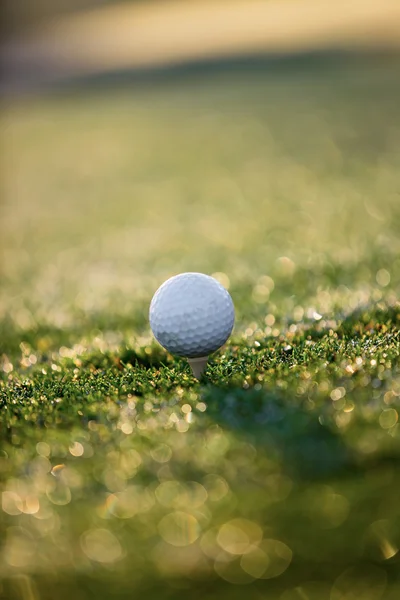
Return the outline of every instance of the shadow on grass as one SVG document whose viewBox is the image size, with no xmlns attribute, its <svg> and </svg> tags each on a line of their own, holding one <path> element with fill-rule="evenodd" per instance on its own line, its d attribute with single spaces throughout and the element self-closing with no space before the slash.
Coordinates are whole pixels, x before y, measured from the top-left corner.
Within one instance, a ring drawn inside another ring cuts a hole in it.
<svg viewBox="0 0 400 600">
<path fill-rule="evenodd" d="M 129 364 L 135 367 L 139 366 L 148 369 L 156 368 L 157 370 L 163 367 L 172 367 L 174 363 L 173 357 L 165 352 L 161 347 L 153 347 L 149 350 L 143 348 L 136 350 L 128 348 L 120 354 L 120 360 L 122 364 Z"/>
<path fill-rule="evenodd" d="M 326 427 L 322 425 L 315 411 L 308 410 L 296 399 L 289 394 L 283 395 L 276 389 L 266 390 L 240 389 L 229 386 L 206 386 L 204 399 L 208 407 L 208 413 L 214 422 L 239 434 L 255 447 L 284 465 L 291 477 L 312 479 L 330 477 L 349 464 L 350 456 L 340 437 Z"/>
</svg>

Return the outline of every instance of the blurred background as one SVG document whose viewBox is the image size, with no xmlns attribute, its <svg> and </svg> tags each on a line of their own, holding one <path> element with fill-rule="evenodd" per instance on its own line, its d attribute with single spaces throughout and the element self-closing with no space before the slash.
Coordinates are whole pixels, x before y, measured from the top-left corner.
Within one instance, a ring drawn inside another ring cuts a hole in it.
<svg viewBox="0 0 400 600">
<path fill-rule="evenodd" d="M 400 4 L 396 1 L 325 2 L 310 0 L 189 1 L 61 2 L 17 0 L 4 3 L 7 18 L 1 46 L 2 74 L 1 134 L 3 147 L 1 242 L 3 285 L 0 314 L 12 330 L 46 327 L 90 327 L 104 319 L 109 323 L 137 315 L 135 325 L 146 325 L 146 301 L 162 279 L 183 269 L 230 274 L 232 285 L 251 287 L 272 268 L 279 272 L 282 255 L 308 271 L 315 263 L 346 269 L 367 253 L 382 256 L 396 252 L 399 78 Z M 375 277 L 366 268 L 356 270 L 363 282 Z M 267 288 L 259 297 L 261 308 L 270 296 Z"/>
<path fill-rule="evenodd" d="M 253 56 L 262 53 L 284 54 L 330 50 L 393 51 L 400 46 L 400 9 L 396 1 L 357 0 L 351 3 L 341 0 L 335 3 L 313 0 L 209 0 L 195 1 L 163 0 L 124 2 L 87 0 L 70 2 L 43 0 L 33 3 L 26 0 L 5 3 L 6 27 L 2 52 L 6 75 L 2 85 L 37 85 L 43 82 L 63 80 L 67 77 L 86 76 L 112 71 L 150 68 L 244 55 Z"/>
</svg>

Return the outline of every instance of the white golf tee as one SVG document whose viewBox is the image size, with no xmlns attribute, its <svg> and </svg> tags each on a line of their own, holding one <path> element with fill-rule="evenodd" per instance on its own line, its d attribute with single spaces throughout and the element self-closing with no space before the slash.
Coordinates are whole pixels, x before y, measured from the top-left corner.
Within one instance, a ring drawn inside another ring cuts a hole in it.
<svg viewBox="0 0 400 600">
<path fill-rule="evenodd" d="M 190 365 L 194 376 L 199 380 L 205 369 L 207 365 L 208 360 L 208 356 L 203 357 L 193 358 L 188 358 L 189 365 Z"/>
</svg>

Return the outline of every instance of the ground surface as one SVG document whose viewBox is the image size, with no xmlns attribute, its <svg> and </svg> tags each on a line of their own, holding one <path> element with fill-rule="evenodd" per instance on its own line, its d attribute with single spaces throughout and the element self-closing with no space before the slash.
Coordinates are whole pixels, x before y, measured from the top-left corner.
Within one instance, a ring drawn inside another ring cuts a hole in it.
<svg viewBox="0 0 400 600">
<path fill-rule="evenodd" d="M 400 204 L 399 116 L 400 90 L 396 63 L 342 64 L 328 63 L 213 75 L 139 88 L 98 89 L 6 104 L 2 113 L 5 170 L 1 244 L 3 284 L 0 299 L 1 532 L 0 595 L 11 599 L 162 598 L 223 598 L 337 600 L 399 598 L 400 492 L 399 366 Z M 166 277 L 188 269 L 213 274 L 230 289 L 238 313 L 234 333 L 227 347 L 212 357 L 204 380 L 197 384 L 184 361 L 168 356 L 151 338 L 146 313 L 153 292 Z"/>
</svg>

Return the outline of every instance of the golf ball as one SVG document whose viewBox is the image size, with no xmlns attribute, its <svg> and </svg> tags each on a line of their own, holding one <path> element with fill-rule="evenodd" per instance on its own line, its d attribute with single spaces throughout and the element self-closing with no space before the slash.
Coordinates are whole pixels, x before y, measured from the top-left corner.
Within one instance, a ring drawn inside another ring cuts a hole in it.
<svg viewBox="0 0 400 600">
<path fill-rule="evenodd" d="M 234 324 L 234 308 L 230 293 L 215 279 L 202 273 L 184 273 L 173 277 L 164 282 L 156 292 L 151 302 L 149 315 L 150 325 L 154 335 L 158 342 L 171 353 L 189 358 L 205 357 L 220 348 L 226 341 L 230 335 Z"/>
</svg>

